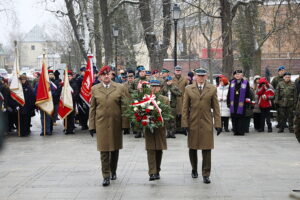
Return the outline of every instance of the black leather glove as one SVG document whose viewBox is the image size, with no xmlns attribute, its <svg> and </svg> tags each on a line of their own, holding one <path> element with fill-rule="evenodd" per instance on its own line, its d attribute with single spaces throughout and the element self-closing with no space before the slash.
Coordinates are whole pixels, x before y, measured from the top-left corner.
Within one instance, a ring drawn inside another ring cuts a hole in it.
<svg viewBox="0 0 300 200">
<path fill-rule="evenodd" d="M 215 128 L 215 129 L 217 132 L 217 136 L 221 134 L 222 130 L 222 128 Z"/>
<path fill-rule="evenodd" d="M 89 131 L 92 138 L 94 136 L 92 135 L 96 133 L 96 130 L 94 129 L 90 130 Z"/>
</svg>

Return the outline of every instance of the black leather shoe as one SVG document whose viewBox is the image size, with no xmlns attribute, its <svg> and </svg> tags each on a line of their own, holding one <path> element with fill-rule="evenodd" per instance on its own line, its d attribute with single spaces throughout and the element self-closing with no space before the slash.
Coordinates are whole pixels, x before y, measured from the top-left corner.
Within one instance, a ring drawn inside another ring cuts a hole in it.
<svg viewBox="0 0 300 200">
<path fill-rule="evenodd" d="M 284 131 L 284 129 L 280 128 L 279 127 L 278 133 L 283 133 Z"/>
<path fill-rule="evenodd" d="M 203 182 L 206 184 L 210 184 L 211 182 L 209 177 L 207 176 L 203 176 Z"/>
<path fill-rule="evenodd" d="M 197 170 L 192 170 L 191 176 L 193 177 L 191 178 L 198 178 L 198 174 Z"/>
<path fill-rule="evenodd" d="M 160 179 L 160 174 L 159 173 L 155 175 L 155 179 L 158 179 L 156 180 Z"/>
<path fill-rule="evenodd" d="M 104 178 L 102 185 L 105 187 L 105 186 L 109 186 L 110 184 L 110 179 L 108 178 Z"/>
<path fill-rule="evenodd" d="M 116 180 L 117 178 L 117 176 L 115 172 L 111 174 L 111 180 Z"/>
<path fill-rule="evenodd" d="M 156 180 L 156 175 L 154 174 L 150 174 L 149 181 L 153 181 Z"/>
<path fill-rule="evenodd" d="M 268 133 L 271 133 L 272 132 L 272 128 L 268 128 Z"/>
</svg>

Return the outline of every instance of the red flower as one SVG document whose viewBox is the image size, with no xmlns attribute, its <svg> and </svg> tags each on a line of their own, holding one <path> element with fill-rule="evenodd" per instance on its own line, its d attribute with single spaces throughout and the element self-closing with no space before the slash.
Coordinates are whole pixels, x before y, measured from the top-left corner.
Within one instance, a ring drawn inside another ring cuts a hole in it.
<svg viewBox="0 0 300 200">
<path fill-rule="evenodd" d="M 143 121 L 142 124 L 143 126 L 147 126 L 148 124 L 148 122 L 147 121 Z"/>
<path fill-rule="evenodd" d="M 160 121 L 162 121 L 162 117 L 160 116 L 158 116 L 157 120 Z"/>
<path fill-rule="evenodd" d="M 137 118 L 139 115 L 138 113 L 134 113 L 134 114 Z"/>
<path fill-rule="evenodd" d="M 137 116 L 136 119 L 137 121 L 141 121 L 142 118 L 139 116 Z"/>
<path fill-rule="evenodd" d="M 147 113 L 150 113 L 152 111 L 149 109 L 145 109 L 146 114 Z"/>
<path fill-rule="evenodd" d="M 148 115 L 147 117 L 146 115 L 142 117 L 143 120 L 147 120 L 148 119 Z"/>
</svg>

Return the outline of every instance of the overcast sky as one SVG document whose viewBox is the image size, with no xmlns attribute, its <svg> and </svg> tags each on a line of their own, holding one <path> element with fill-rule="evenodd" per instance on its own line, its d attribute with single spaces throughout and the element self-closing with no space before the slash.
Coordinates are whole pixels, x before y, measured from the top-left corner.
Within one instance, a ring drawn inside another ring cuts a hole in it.
<svg viewBox="0 0 300 200">
<path fill-rule="evenodd" d="M 16 28 L 13 27 L 14 22 L 13 17 L 10 13 L 8 17 L 5 13 L 1 13 L 0 20 L 0 42 L 8 46 L 9 40 L 9 36 L 10 32 L 17 28 L 22 33 L 26 33 L 32 29 L 36 25 L 47 25 L 48 22 L 52 24 L 57 23 L 55 16 L 51 13 L 45 10 L 45 4 L 40 2 L 44 2 L 44 0 L 11 0 L 13 1 L 8 0 L 7 7 L 15 11 L 15 14 L 18 21 L 19 22 Z"/>
</svg>

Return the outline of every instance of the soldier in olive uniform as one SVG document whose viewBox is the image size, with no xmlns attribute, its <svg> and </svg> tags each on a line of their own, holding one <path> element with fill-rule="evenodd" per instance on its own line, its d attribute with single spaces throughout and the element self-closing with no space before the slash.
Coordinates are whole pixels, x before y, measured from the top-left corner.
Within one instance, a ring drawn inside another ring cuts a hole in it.
<svg viewBox="0 0 300 200">
<path fill-rule="evenodd" d="M 176 66 L 175 69 L 175 74 L 173 77 L 173 84 L 178 87 L 182 94 L 182 95 L 177 97 L 176 106 L 176 128 L 178 133 L 182 133 L 186 135 L 186 131 L 185 130 L 181 128 L 182 108 L 183 98 L 185 90 L 185 88 L 188 84 L 189 83 L 187 78 L 182 77 L 182 67 L 180 66 Z"/>
<path fill-rule="evenodd" d="M 283 81 L 283 77 L 286 71 L 285 68 L 285 66 L 280 66 L 278 69 L 278 76 L 277 76 L 274 78 L 273 79 L 271 82 L 271 85 L 274 86 L 272 87 L 276 89 L 278 84 L 282 81 Z"/>
<path fill-rule="evenodd" d="M 145 67 L 143 66 L 138 66 L 137 68 L 138 74 L 138 78 L 135 79 L 133 83 L 134 84 L 131 84 L 130 90 L 132 91 L 136 91 L 136 90 L 138 91 L 142 85 L 142 82 L 147 81 L 146 72 Z M 142 136 L 141 132 L 139 131 L 134 131 L 135 137 L 136 138 L 141 138 Z"/>
<path fill-rule="evenodd" d="M 284 132 L 284 127 L 286 123 L 288 120 L 289 130 L 292 134 L 294 131 L 293 127 L 294 113 L 295 108 L 297 100 L 297 93 L 295 85 L 291 80 L 291 74 L 287 71 L 284 75 L 284 81 L 280 82 L 277 86 L 275 96 L 275 104 L 277 105 L 278 109 L 278 120 L 279 128 L 278 133 Z"/>
<path fill-rule="evenodd" d="M 298 96 L 298 100 L 297 105 L 295 111 L 295 117 L 294 121 L 295 127 L 295 134 L 298 141 L 300 144 L 300 93 Z"/>
<path fill-rule="evenodd" d="M 203 182 L 207 184 L 211 183 L 209 178 L 211 169 L 211 151 L 214 147 L 213 123 L 219 135 L 222 131 L 220 111 L 217 95 L 217 88 L 213 85 L 206 81 L 207 79 L 207 74 L 206 70 L 202 69 L 198 69 L 195 71 L 196 75 L 196 83 L 191 85 L 187 86 L 184 94 L 182 116 L 182 127 L 188 128 L 188 144 L 190 161 L 192 166 L 192 172 L 191 174 L 192 178 L 198 178 L 198 174 L 197 170 L 198 162 L 197 150 L 202 150 L 202 155 L 203 159 L 202 166 L 202 170 Z"/>
<path fill-rule="evenodd" d="M 271 81 L 271 85 L 272 85 L 274 89 L 276 89 L 279 82 L 283 81 L 283 78 L 285 71 L 286 73 L 285 66 L 279 66 L 278 71 L 278 76 L 277 76 Z M 276 111 L 277 111 L 276 120 L 279 121 L 279 111 L 277 107 L 275 107 Z M 279 128 L 279 124 L 277 124 L 276 128 Z M 284 126 L 286 127 L 286 123 Z"/>
<path fill-rule="evenodd" d="M 161 72 L 162 74 L 162 80 L 161 85 L 164 86 L 166 82 L 166 79 L 169 75 L 169 70 L 164 68 L 164 70 L 163 68 Z"/>
<path fill-rule="evenodd" d="M 175 119 L 176 116 L 176 113 L 177 97 L 180 97 L 182 94 L 180 90 L 174 85 L 172 79 L 174 79 L 170 76 L 169 76 L 164 80 L 166 80 L 166 84 L 163 86 L 162 91 L 162 95 L 167 96 L 170 103 L 172 115 L 173 115 Z M 167 132 L 168 130 L 167 138 L 177 138 L 175 137 L 176 127 L 176 121 L 174 120 L 170 120 L 167 124 Z"/>
<path fill-rule="evenodd" d="M 147 157 L 149 169 L 149 177 L 150 175 L 149 181 L 160 179 L 160 175 L 161 165 L 163 150 L 166 150 L 167 148 L 166 136 L 165 127 L 159 127 L 161 128 L 154 129 L 154 134 L 147 130 L 145 133 L 145 142 L 147 153 Z M 152 80 L 150 81 L 152 92 L 157 96 L 159 95 L 161 84 L 159 80 Z M 159 96 L 165 101 L 163 102 L 168 103 L 168 98 L 161 95 Z"/>
<path fill-rule="evenodd" d="M 122 104 L 123 100 L 127 97 L 126 90 L 123 85 L 111 81 L 112 74 L 109 66 L 103 66 L 100 72 L 101 83 L 98 84 L 92 87 L 92 97 L 90 106 L 89 119 L 89 130 L 92 137 L 94 133 L 96 133 L 97 139 L 97 148 L 100 153 L 101 157 L 102 173 L 104 179 L 102 184 L 107 187 L 110 183 L 110 179 L 114 181 L 117 177 L 116 173 L 119 154 L 119 150 L 123 148 L 122 128 L 128 128 L 127 123 L 122 116 L 124 106 Z"/>
</svg>

